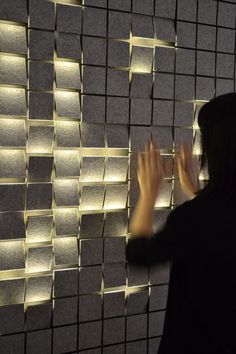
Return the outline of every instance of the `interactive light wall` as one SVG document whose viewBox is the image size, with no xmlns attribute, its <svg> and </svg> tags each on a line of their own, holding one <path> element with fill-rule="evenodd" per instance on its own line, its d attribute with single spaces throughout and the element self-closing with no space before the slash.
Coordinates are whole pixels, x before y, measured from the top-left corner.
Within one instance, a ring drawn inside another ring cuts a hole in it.
<svg viewBox="0 0 236 354">
<path fill-rule="evenodd" d="M 214 96 L 235 90 L 235 25 L 236 1 L 192 0 L 86 0 L 82 3 L 78 0 L 0 0 L 0 324 L 0 354 L 58 354 L 73 353 L 96 354 L 155 354 L 161 337 L 165 313 L 170 267 L 169 263 L 148 267 L 136 267 L 126 263 L 125 248 L 128 236 L 128 223 L 139 194 L 137 175 L 137 150 L 144 150 L 144 144 L 151 136 L 160 144 L 165 172 L 165 182 L 156 203 L 155 218 L 155 230 L 159 230 L 171 210 L 187 199 L 180 187 L 176 162 L 180 142 L 194 142 L 194 152 L 200 153 L 197 119 L 199 108 Z M 208 179 L 206 172 L 201 175 L 201 180 Z"/>
</svg>

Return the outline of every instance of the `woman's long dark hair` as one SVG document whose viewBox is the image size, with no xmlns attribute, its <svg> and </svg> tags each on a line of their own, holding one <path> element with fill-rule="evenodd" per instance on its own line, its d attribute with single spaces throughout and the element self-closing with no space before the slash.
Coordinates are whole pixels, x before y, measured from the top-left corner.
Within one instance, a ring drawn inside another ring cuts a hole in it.
<svg viewBox="0 0 236 354">
<path fill-rule="evenodd" d="M 236 93 L 230 93 L 216 97 L 204 105 L 200 110 L 198 118 L 198 123 L 201 134 L 201 145 L 200 168 L 201 172 L 205 168 L 207 168 L 209 178 L 206 185 L 197 193 L 201 195 L 205 194 L 217 197 L 221 196 L 226 199 L 230 199 L 235 198 L 236 194 Z"/>
</svg>

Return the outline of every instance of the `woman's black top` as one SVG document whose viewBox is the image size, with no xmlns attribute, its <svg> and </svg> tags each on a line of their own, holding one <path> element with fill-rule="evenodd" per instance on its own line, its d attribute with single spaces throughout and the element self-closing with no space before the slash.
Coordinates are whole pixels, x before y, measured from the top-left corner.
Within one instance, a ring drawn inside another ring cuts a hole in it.
<svg viewBox="0 0 236 354">
<path fill-rule="evenodd" d="M 162 262 L 171 261 L 171 269 L 167 304 L 163 334 L 158 352 L 158 354 L 236 354 L 236 211 L 235 202 L 226 202 L 223 197 L 211 199 L 200 195 L 193 199 L 185 202 L 174 209 L 170 212 L 165 223 L 159 231 L 155 233 L 153 238 L 149 239 L 141 234 L 129 239 L 126 248 L 126 257 L 128 262 L 138 265 L 150 265 Z"/>
</svg>

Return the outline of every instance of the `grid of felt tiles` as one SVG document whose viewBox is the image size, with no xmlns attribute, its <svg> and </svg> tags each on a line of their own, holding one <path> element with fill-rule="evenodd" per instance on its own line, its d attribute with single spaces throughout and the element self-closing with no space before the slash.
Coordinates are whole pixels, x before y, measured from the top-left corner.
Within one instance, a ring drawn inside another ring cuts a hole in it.
<svg viewBox="0 0 236 354">
<path fill-rule="evenodd" d="M 176 161 L 180 142 L 193 142 L 195 153 L 199 154 L 199 130 L 197 124 L 198 109 L 214 96 L 235 90 L 235 25 L 236 1 L 188 0 L 86 0 L 82 3 L 78 0 L 0 0 L 0 350 L 1 354 L 58 354 L 73 353 L 96 354 L 152 354 L 156 353 L 163 329 L 170 268 L 169 263 L 148 267 L 137 267 L 127 264 L 125 257 L 125 246 L 128 234 L 128 222 L 139 193 L 136 171 L 137 165 L 137 150 L 144 149 L 144 144 L 151 136 L 160 144 L 165 173 L 165 181 L 155 207 L 155 228 L 160 229 L 171 210 L 187 199 L 180 187 Z M 202 174 L 201 181 L 207 178 L 207 174 Z"/>
</svg>

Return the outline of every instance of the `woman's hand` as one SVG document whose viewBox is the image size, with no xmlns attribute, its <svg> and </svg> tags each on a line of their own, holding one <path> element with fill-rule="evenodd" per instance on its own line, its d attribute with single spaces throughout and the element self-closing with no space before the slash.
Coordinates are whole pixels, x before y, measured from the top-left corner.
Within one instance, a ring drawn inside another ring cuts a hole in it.
<svg viewBox="0 0 236 354">
<path fill-rule="evenodd" d="M 180 153 L 178 159 L 178 164 L 179 176 L 181 185 L 184 192 L 188 197 L 193 198 L 196 194 L 200 187 L 199 182 L 199 173 L 197 157 L 193 155 L 192 149 L 189 144 L 181 144 L 180 149 Z"/>
<path fill-rule="evenodd" d="M 160 150 L 157 144 L 150 141 L 146 143 L 145 152 L 138 152 L 138 166 L 137 175 L 141 194 L 141 198 L 145 199 L 147 203 L 149 203 L 154 207 L 155 203 L 161 187 L 163 181 L 164 175 L 161 156 L 160 155 Z"/>
</svg>

